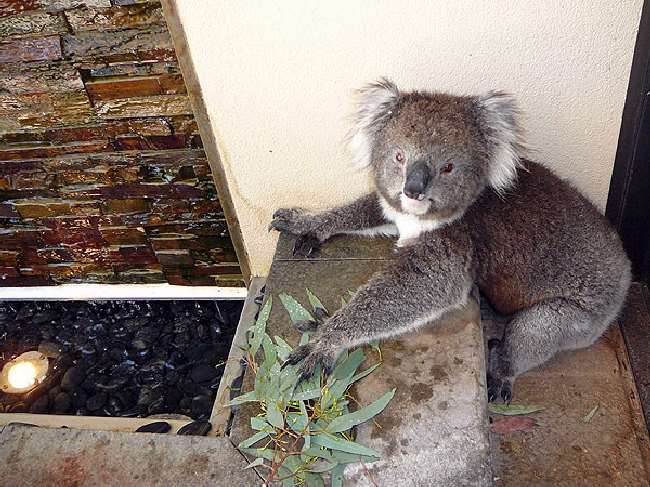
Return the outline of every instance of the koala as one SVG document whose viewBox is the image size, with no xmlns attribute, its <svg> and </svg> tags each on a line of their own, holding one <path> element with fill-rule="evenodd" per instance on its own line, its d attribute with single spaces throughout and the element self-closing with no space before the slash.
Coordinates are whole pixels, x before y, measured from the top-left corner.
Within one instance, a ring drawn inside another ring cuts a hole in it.
<svg viewBox="0 0 650 487">
<path fill-rule="evenodd" d="M 371 169 L 375 190 L 351 203 L 315 215 L 298 208 L 278 209 L 269 227 L 296 236 L 294 251 L 307 255 L 335 234 L 390 235 L 398 236 L 395 262 L 360 289 L 348 304 L 319 325 L 309 343 L 294 350 L 286 362 L 299 365 L 300 378 L 311 376 L 317 363 L 330 370 L 342 350 L 375 340 L 397 336 L 415 329 L 466 303 L 474 285 L 495 311 L 508 318 L 501 336 L 488 341 L 487 381 L 489 400 L 511 401 L 513 384 L 519 375 L 547 361 L 558 352 L 589 346 L 597 340 L 619 313 L 631 282 L 631 267 L 619 237 L 603 215 L 571 185 L 540 164 L 527 159 L 517 104 L 512 95 L 496 91 L 480 96 L 454 96 L 438 92 L 400 91 L 391 81 L 384 79 L 360 89 L 350 142 L 356 166 Z"/>
</svg>

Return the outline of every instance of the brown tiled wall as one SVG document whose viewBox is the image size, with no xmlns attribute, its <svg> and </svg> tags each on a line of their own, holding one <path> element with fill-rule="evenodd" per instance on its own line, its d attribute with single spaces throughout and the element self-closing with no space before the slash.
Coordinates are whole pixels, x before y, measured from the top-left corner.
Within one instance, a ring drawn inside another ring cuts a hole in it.
<svg viewBox="0 0 650 487">
<path fill-rule="evenodd" d="M 241 273 L 217 196 L 169 34 L 158 2 L 127 0 L 0 0 L 0 286 L 53 284 L 65 282 L 169 282 L 174 284 L 243 285 Z"/>
</svg>

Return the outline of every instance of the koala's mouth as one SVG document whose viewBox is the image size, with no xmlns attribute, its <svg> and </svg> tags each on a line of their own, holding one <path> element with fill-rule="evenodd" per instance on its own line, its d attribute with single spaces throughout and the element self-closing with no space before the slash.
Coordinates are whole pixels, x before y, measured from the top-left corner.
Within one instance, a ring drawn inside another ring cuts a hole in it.
<svg viewBox="0 0 650 487">
<path fill-rule="evenodd" d="M 418 200 L 407 197 L 404 193 L 400 193 L 399 197 L 401 208 L 404 213 L 415 215 L 422 215 L 426 214 L 429 210 L 431 206 L 431 199 L 426 198 L 421 200 Z"/>
</svg>

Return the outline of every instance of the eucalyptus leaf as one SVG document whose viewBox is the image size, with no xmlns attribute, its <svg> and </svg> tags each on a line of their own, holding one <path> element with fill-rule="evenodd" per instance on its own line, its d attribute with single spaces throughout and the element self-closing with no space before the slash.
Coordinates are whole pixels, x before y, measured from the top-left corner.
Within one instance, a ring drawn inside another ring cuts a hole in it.
<svg viewBox="0 0 650 487">
<path fill-rule="evenodd" d="M 250 418 L 250 422 L 251 426 L 252 429 L 258 431 L 270 431 L 271 427 L 266 421 L 263 417 L 255 416 Z"/>
<path fill-rule="evenodd" d="M 309 467 L 309 471 L 312 472 L 317 473 L 321 473 L 326 472 L 331 470 L 338 465 L 324 461 L 319 461 Z"/>
<path fill-rule="evenodd" d="M 255 356 L 261 344 L 266 328 L 266 324 L 268 320 L 272 306 L 272 296 L 269 296 L 265 304 L 259 313 L 255 324 L 248 330 L 250 334 L 249 342 L 251 355 Z"/>
<path fill-rule="evenodd" d="M 259 457 L 245 467 L 243 468 L 246 469 L 247 469 L 262 465 L 263 463 L 264 465 L 264 458 L 260 457 Z"/>
<path fill-rule="evenodd" d="M 333 433 L 346 431 L 357 425 L 369 420 L 384 410 L 389 401 L 394 397 L 395 389 L 387 392 L 378 399 L 370 404 L 352 413 L 334 418 L 330 423 L 327 428 L 329 432 Z"/>
<path fill-rule="evenodd" d="M 324 487 L 324 482 L 321 476 L 316 474 L 306 472 L 305 475 L 305 483 L 307 487 Z"/>
<path fill-rule="evenodd" d="M 277 348 L 277 356 L 280 360 L 284 362 L 292 351 L 292 347 L 288 345 L 286 341 L 279 336 L 274 336 L 275 341 L 277 345 L 276 350 Z"/>
<path fill-rule="evenodd" d="M 314 294 L 312 292 L 309 288 L 306 288 L 307 296 L 308 294 L 308 299 L 311 305 L 314 309 L 319 308 L 323 309 L 327 313 L 329 312 L 328 311 L 317 296 Z"/>
<path fill-rule="evenodd" d="M 283 487 L 295 487 L 295 483 L 294 476 L 292 475 L 285 477 L 282 482 Z"/>
<path fill-rule="evenodd" d="M 284 418 L 282 413 L 279 409 L 276 401 L 269 401 L 267 404 L 267 411 L 266 418 L 269 424 L 279 429 L 284 428 Z"/>
<path fill-rule="evenodd" d="M 249 402 L 254 402 L 258 401 L 256 391 L 252 390 L 237 397 L 233 399 L 226 404 L 229 406 L 234 406 Z"/>
<path fill-rule="evenodd" d="M 353 376 L 350 382 L 351 383 L 353 383 L 365 377 L 371 373 L 382 364 L 380 363 L 376 363 L 367 369 Z"/>
<path fill-rule="evenodd" d="M 345 465 L 340 464 L 334 467 L 331 472 L 331 487 L 343 487 L 344 471 Z"/>
<path fill-rule="evenodd" d="M 516 415 L 524 415 L 533 413 L 541 411 L 545 409 L 545 407 L 540 405 L 505 404 L 488 403 L 488 409 L 491 413 L 509 416 Z"/>
<path fill-rule="evenodd" d="M 259 431 L 247 439 L 242 441 L 238 446 L 238 448 L 242 449 L 243 448 L 248 448 L 256 443 L 261 440 L 269 436 L 268 432 L 263 431 Z"/>
<path fill-rule="evenodd" d="M 323 446 L 332 449 L 360 455 L 379 457 L 379 453 L 371 449 L 359 444 L 345 439 L 339 436 L 333 435 L 326 433 L 322 433 L 317 435 L 312 435 L 312 442 L 317 445 Z"/>
<path fill-rule="evenodd" d="M 310 321 L 314 321 L 314 319 L 310 313 L 299 303 L 290 295 L 283 293 L 279 295 L 282 304 L 288 312 L 290 316 L 291 321 L 294 322 L 304 320 Z"/>
<path fill-rule="evenodd" d="M 368 456 L 348 453 L 340 451 L 333 451 L 326 449 L 322 449 L 315 446 L 305 450 L 304 453 L 311 456 L 321 458 L 331 463 L 345 464 L 362 462 L 365 463 L 371 463 L 378 460 L 379 456 Z"/>
</svg>

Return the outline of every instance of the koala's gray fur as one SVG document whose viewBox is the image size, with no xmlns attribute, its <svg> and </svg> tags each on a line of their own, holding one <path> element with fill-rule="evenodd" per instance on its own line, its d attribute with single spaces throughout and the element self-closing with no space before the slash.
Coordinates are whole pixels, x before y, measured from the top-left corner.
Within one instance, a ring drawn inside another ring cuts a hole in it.
<svg viewBox="0 0 650 487">
<path fill-rule="evenodd" d="M 620 310 L 630 283 L 630 264 L 616 233 L 595 207 L 574 188 L 537 163 L 524 159 L 522 133 L 517 121 L 518 109 L 512 96 L 496 91 L 480 97 L 458 97 L 440 93 L 402 92 L 386 79 L 362 89 L 350 145 L 355 152 L 355 163 L 372 169 L 376 191 L 350 204 L 314 215 L 299 209 L 278 209 L 270 227 L 297 236 L 296 251 L 304 253 L 338 233 L 386 233 L 399 235 L 397 260 L 389 269 L 375 276 L 350 302 L 319 327 L 312 342 L 295 350 L 287 362 L 300 364 L 302 377 L 310 375 L 317 363 L 331 368 L 341 350 L 376 339 L 395 336 L 416 328 L 465 303 L 474 283 L 499 313 L 510 316 L 502 338 L 489 342 L 488 387 L 490 398 L 510 400 L 513 381 L 520 374 L 547 361 L 558 351 L 589 346 L 601 335 Z"/>
</svg>

